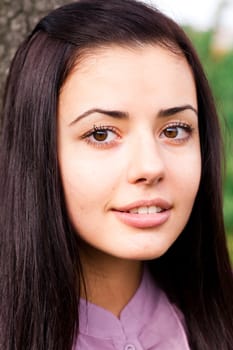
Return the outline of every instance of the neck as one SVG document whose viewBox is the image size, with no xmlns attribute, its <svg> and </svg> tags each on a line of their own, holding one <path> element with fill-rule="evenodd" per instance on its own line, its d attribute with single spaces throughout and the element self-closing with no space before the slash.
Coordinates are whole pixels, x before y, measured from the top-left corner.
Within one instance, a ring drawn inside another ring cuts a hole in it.
<svg viewBox="0 0 233 350">
<path fill-rule="evenodd" d="M 85 298 L 85 289 L 87 300 L 111 312 L 116 316 L 119 317 L 120 313 L 124 307 L 129 301 L 135 293 L 140 284 L 142 273 L 142 262 L 138 261 L 134 261 L 116 258 L 103 253 L 91 248 L 92 250 L 81 254 L 81 259 L 83 267 L 83 271 L 85 278 L 85 288 L 82 288 L 81 296 Z"/>
</svg>

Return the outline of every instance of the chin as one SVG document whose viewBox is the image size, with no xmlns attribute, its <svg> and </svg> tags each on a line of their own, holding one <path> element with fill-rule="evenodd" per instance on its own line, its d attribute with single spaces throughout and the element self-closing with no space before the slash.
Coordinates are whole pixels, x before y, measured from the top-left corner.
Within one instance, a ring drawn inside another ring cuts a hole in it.
<svg viewBox="0 0 233 350">
<path fill-rule="evenodd" d="M 151 251 L 151 248 L 149 251 L 145 252 L 145 250 L 142 252 L 134 252 L 134 254 L 127 254 L 124 256 L 121 257 L 130 260 L 142 261 L 153 260 L 159 258 L 165 254 L 168 250 L 170 247 L 170 246 L 168 247 L 163 248 L 165 249 L 155 250 Z"/>
</svg>

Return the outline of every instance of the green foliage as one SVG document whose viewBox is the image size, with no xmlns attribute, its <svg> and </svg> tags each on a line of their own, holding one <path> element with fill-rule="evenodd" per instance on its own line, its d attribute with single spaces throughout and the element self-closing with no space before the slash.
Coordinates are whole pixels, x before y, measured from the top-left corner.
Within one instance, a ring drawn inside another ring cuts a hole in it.
<svg viewBox="0 0 233 350">
<path fill-rule="evenodd" d="M 228 242 L 228 246 L 231 260 L 232 264 L 233 264 L 233 234 L 228 234 L 227 238 Z"/>
<path fill-rule="evenodd" d="M 229 235 L 233 232 L 233 140 L 233 63 L 233 50 L 228 52 L 222 53 L 215 51 L 213 45 L 213 41 L 214 35 L 213 31 L 203 32 L 194 31 L 192 28 L 184 28 L 186 32 L 191 39 L 198 53 L 208 78 L 214 96 L 221 121 L 226 153 L 226 174 L 224 188 L 224 215 L 227 232 L 230 238 L 231 246 L 232 262 L 233 260 L 233 235 Z"/>
</svg>

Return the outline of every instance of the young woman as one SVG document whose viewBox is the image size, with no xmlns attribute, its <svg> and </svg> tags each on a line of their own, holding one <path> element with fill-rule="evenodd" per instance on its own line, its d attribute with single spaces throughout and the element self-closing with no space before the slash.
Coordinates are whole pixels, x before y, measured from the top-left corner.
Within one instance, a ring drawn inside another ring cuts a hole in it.
<svg viewBox="0 0 233 350">
<path fill-rule="evenodd" d="M 97 349 L 228 350 L 233 349 L 233 278 L 226 245 L 222 212 L 221 161 L 222 152 L 219 123 L 210 90 L 198 58 L 190 42 L 180 27 L 155 9 L 133 0 L 82 0 L 56 10 L 43 18 L 18 50 L 11 67 L 5 93 L 0 146 L 0 223 L 1 237 L 0 262 L 1 266 L 0 333 L 1 350 Z"/>
</svg>

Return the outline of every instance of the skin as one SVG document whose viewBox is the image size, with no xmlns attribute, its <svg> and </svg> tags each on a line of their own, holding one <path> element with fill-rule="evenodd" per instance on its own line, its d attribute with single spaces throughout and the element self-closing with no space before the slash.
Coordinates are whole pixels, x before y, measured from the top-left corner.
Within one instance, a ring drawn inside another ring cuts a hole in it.
<svg viewBox="0 0 233 350">
<path fill-rule="evenodd" d="M 198 127 L 196 90 L 191 70 L 185 58 L 166 49 L 155 45 L 145 45 L 129 48 L 116 46 L 92 51 L 92 55 L 84 57 L 71 73 L 62 87 L 59 102 L 58 125 L 58 151 L 61 174 L 68 211 L 71 221 L 82 241 L 81 255 L 87 280 L 88 299 L 93 302 L 108 309 L 117 315 L 134 293 L 140 281 L 142 260 L 155 259 L 165 253 L 181 233 L 189 218 L 200 182 L 201 162 Z M 146 214 L 126 214 L 126 222 L 123 213 L 128 208 L 147 205 L 162 206 L 163 212 L 150 215 Z M 113 300 L 117 295 L 117 301 L 113 307 Z M 114 114 L 108 111 L 119 111 Z M 138 223 L 136 216 L 140 218 Z"/>
</svg>

